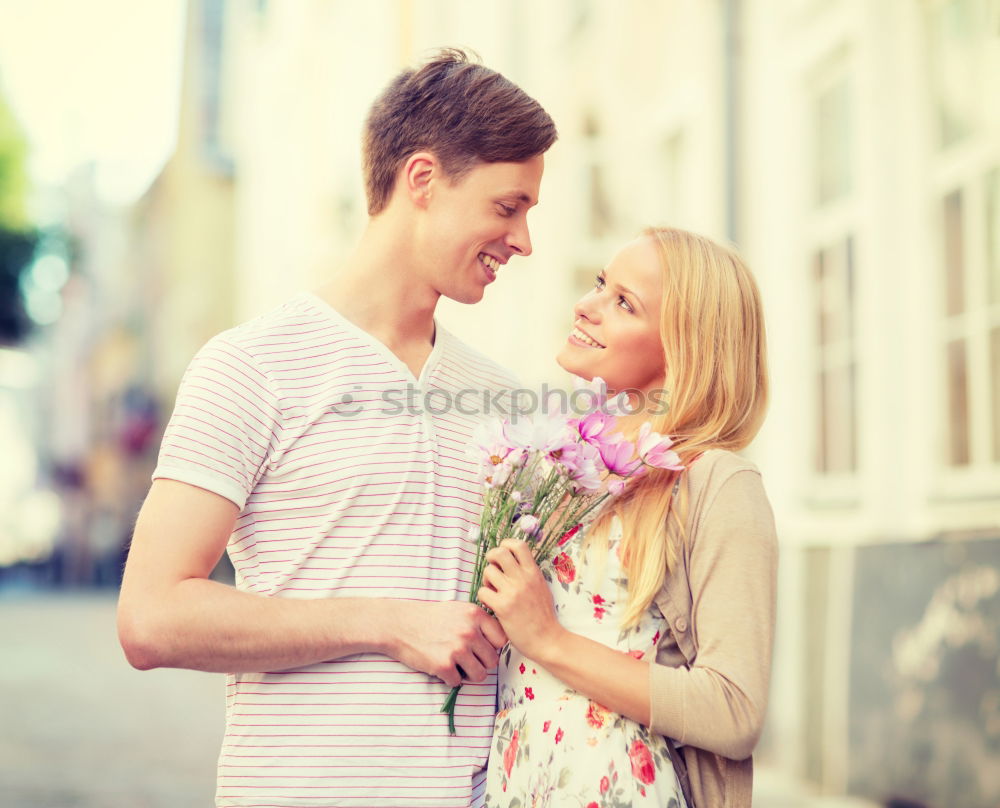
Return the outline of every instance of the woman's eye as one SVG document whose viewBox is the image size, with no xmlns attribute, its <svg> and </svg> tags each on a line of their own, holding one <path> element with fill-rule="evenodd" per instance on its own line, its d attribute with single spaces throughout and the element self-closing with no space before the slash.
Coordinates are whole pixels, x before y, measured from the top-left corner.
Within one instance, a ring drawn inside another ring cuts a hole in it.
<svg viewBox="0 0 1000 808">
<path fill-rule="evenodd" d="M 512 216 L 515 212 L 515 208 L 502 204 L 498 203 L 497 208 L 498 208 L 498 212 L 501 216 L 508 217 Z"/>
<path fill-rule="evenodd" d="M 624 309 L 629 312 L 633 312 L 634 310 L 630 303 L 623 296 L 619 296 L 618 305 Z"/>
<path fill-rule="evenodd" d="M 600 276 L 596 276 L 594 282 L 594 288 L 600 289 L 604 287 L 605 283 L 604 279 Z"/>
</svg>

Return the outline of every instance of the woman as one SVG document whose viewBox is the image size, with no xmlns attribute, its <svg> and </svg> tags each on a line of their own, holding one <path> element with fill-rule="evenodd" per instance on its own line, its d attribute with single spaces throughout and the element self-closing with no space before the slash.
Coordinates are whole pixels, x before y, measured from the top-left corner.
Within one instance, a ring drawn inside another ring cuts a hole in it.
<svg viewBox="0 0 1000 808">
<path fill-rule="evenodd" d="M 555 560 L 538 568 L 525 543 L 508 539 L 492 551 L 479 598 L 500 619 L 512 645 L 501 661 L 500 707 L 488 771 L 487 808 L 536 805 L 717 807 L 750 805 L 753 749 L 761 732 L 769 683 L 774 619 L 777 555 L 773 517 L 756 468 L 735 454 L 752 440 L 763 421 L 768 390 L 763 317 L 756 283 L 738 255 L 702 237 L 675 229 L 649 229 L 617 254 L 576 308 L 574 328 L 557 359 L 563 368 L 585 379 L 602 376 L 611 391 L 626 391 L 640 410 L 623 421 L 627 433 L 637 433 L 642 422 L 671 437 L 685 467 L 683 472 L 653 471 L 635 482 L 585 530 L 566 537 Z M 665 398 L 669 407 L 642 407 Z"/>
</svg>

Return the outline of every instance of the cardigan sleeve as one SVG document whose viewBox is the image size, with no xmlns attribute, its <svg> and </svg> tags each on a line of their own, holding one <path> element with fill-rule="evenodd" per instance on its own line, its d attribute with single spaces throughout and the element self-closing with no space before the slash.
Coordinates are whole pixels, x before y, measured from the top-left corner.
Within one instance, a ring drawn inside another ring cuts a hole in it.
<svg viewBox="0 0 1000 808">
<path fill-rule="evenodd" d="M 682 743 L 737 760 L 750 756 L 762 730 L 768 694 L 775 618 L 777 563 L 777 541 L 773 515 L 757 471 L 742 470 L 730 475 L 707 504 L 691 540 L 688 574 L 692 600 L 690 625 L 674 625 L 674 631 L 694 631 L 697 653 L 690 668 L 677 668 L 655 663 L 650 665 L 651 729 Z"/>
</svg>

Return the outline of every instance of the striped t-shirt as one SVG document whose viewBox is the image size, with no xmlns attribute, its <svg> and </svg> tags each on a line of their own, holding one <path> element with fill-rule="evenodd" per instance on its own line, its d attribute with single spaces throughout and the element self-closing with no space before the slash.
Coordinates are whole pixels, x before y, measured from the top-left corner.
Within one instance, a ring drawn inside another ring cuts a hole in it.
<svg viewBox="0 0 1000 808">
<path fill-rule="evenodd" d="M 511 375 L 440 328 L 419 379 L 391 351 L 316 296 L 304 292 L 273 312 L 215 337 L 195 357 L 184 376 L 154 474 L 207 489 L 234 501 L 241 510 L 228 546 L 238 588 L 265 596 L 296 598 L 363 597 L 438 601 L 467 600 L 475 551 L 468 529 L 478 523 L 482 503 L 476 460 L 468 455 L 472 431 L 479 419 L 501 416 L 515 382 Z M 440 709 L 450 690 L 443 682 L 383 655 L 367 653 L 286 671 L 228 675 L 225 736 L 218 766 L 217 805 L 261 808 L 335 806 L 467 807 L 480 801 L 494 718 L 495 672 L 484 683 L 463 685 L 456 712 L 457 735 L 451 737 Z"/>
</svg>

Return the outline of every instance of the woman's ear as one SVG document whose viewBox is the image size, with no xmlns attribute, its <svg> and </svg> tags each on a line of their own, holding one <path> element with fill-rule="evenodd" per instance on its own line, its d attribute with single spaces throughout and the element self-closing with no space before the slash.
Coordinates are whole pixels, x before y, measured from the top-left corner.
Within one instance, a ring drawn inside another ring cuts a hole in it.
<svg viewBox="0 0 1000 808">
<path fill-rule="evenodd" d="M 403 167 L 401 179 L 405 186 L 406 194 L 413 204 L 419 207 L 426 207 L 431 198 L 433 181 L 440 172 L 440 164 L 437 159 L 432 153 L 424 151 L 415 153 L 408 158 Z"/>
</svg>

